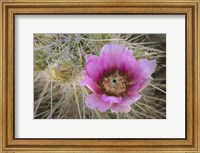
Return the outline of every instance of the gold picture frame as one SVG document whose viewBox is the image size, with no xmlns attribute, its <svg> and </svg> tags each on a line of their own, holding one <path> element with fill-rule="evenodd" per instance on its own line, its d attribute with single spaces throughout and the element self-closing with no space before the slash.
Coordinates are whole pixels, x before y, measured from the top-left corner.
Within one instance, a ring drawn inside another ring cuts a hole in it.
<svg viewBox="0 0 200 153">
<path fill-rule="evenodd" d="M 0 91 L 1 95 L 0 106 L 0 152 L 7 153 L 14 153 L 25 152 L 29 153 L 34 152 L 50 152 L 54 153 L 65 152 L 94 152 L 98 153 L 103 152 L 154 152 L 200 152 L 200 94 L 198 93 L 200 89 L 200 30 L 200 0 L 146 0 L 142 1 L 138 0 L 54 0 L 4 0 L 0 2 L 1 14 L 0 23 L 0 71 Z M 109 139 L 14 139 L 14 93 L 15 95 L 14 86 L 14 42 L 14 16 L 17 14 L 97 14 L 167 14 L 172 14 L 170 15 L 183 14 L 186 16 L 186 54 L 187 58 L 186 63 L 187 76 L 186 85 L 186 132 L 186 139 L 132 139 L 115 140 Z"/>
</svg>

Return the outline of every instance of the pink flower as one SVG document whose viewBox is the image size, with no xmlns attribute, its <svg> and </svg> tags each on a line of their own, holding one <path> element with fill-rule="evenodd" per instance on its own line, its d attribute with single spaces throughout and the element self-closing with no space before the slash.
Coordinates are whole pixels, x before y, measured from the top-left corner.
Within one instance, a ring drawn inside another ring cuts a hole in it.
<svg viewBox="0 0 200 153">
<path fill-rule="evenodd" d="M 146 87 L 147 87 L 151 80 L 151 74 L 155 71 L 156 65 L 156 60 L 149 61 L 145 59 L 136 60 L 132 54 L 130 50 L 125 47 L 114 44 L 106 44 L 101 51 L 100 56 L 92 55 L 86 55 L 86 60 L 85 69 L 83 73 L 83 79 L 81 84 L 88 87 L 93 93 L 87 96 L 86 101 L 86 106 L 91 109 L 96 109 L 100 111 L 100 112 L 104 112 L 110 109 L 114 112 L 128 112 L 132 109 L 130 105 L 138 101 L 142 96 L 138 93 L 141 91 Z"/>
</svg>

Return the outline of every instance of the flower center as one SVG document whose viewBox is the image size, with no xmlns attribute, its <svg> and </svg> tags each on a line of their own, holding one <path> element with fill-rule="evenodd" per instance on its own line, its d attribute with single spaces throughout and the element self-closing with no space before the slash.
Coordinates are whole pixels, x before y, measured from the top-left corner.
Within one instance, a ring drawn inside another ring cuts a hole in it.
<svg viewBox="0 0 200 153">
<path fill-rule="evenodd" d="M 126 75 L 120 74 L 120 72 L 119 71 L 115 71 L 115 72 L 106 76 L 102 79 L 102 83 L 101 86 L 103 90 L 107 95 L 114 96 L 121 96 L 125 94 L 127 90 L 127 87 L 128 83 Z"/>
</svg>

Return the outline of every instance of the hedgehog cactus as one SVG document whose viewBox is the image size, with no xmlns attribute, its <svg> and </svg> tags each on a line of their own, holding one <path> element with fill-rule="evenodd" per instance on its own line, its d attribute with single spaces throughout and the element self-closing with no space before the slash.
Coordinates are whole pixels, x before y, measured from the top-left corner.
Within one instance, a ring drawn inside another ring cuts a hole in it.
<svg viewBox="0 0 200 153">
<path fill-rule="evenodd" d="M 166 34 L 111 34 L 113 33 L 105 34 L 96 33 L 91 34 L 83 33 L 84 34 L 76 33 L 71 34 L 67 33 L 46 33 L 38 33 L 34 35 L 34 118 L 37 119 L 166 119 Z M 111 56 L 102 56 L 101 51 L 106 44 L 110 44 L 107 51 L 103 53 Z M 126 46 L 129 50 L 120 49 L 120 46 Z M 119 54 L 122 50 L 124 54 Z M 112 51 L 113 46 L 115 52 Z M 114 48 L 113 44 L 117 45 Z M 99 76 L 102 78 L 95 78 Z"/>
<path fill-rule="evenodd" d="M 50 69 L 50 75 L 53 81 L 54 80 L 59 81 L 63 83 L 70 82 L 74 77 L 75 75 L 75 71 L 76 72 L 74 68 L 69 62 L 65 61 L 61 61 L 57 63 L 52 67 Z"/>
<path fill-rule="evenodd" d="M 34 70 L 37 71 L 45 70 L 46 69 L 48 65 L 47 60 L 47 55 L 46 51 L 40 50 L 35 50 L 34 53 Z"/>
</svg>

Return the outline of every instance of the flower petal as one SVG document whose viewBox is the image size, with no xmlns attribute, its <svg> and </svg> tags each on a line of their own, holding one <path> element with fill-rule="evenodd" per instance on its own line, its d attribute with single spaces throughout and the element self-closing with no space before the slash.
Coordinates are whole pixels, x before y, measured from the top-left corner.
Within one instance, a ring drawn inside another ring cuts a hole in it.
<svg viewBox="0 0 200 153">
<path fill-rule="evenodd" d="M 129 106 L 121 106 L 118 104 L 113 104 L 111 107 L 112 112 L 117 112 L 115 113 L 121 112 L 123 112 L 128 113 L 131 109 L 131 107 Z"/>
<path fill-rule="evenodd" d="M 128 49 L 126 47 L 122 45 L 112 44 L 108 44 L 104 45 L 101 51 L 101 52 L 100 56 L 107 55 L 109 56 L 114 55 L 118 52 L 123 52 L 123 51 Z"/>
<path fill-rule="evenodd" d="M 137 83 L 142 80 L 145 80 L 151 77 L 152 73 L 155 71 L 156 67 L 156 60 L 153 60 L 149 61 L 145 59 L 140 59 L 142 60 L 139 60 L 135 63 L 137 63 L 137 67 L 133 70 L 135 71 L 130 72 L 132 73 L 132 76 L 128 79 L 131 81 Z"/>
<path fill-rule="evenodd" d="M 90 54 L 91 55 L 87 55 L 85 56 L 86 62 L 86 63 L 91 60 L 94 60 L 99 58 L 99 56 Z"/>
<path fill-rule="evenodd" d="M 111 103 L 117 103 L 121 102 L 121 97 L 112 96 L 108 96 L 105 94 L 104 93 L 101 97 L 103 101 Z"/>
<path fill-rule="evenodd" d="M 141 95 L 139 94 L 135 94 L 132 96 L 123 98 L 122 102 L 119 103 L 120 106 L 129 106 L 134 103 L 138 101 L 141 97 Z"/>
<path fill-rule="evenodd" d="M 87 96 L 86 101 L 86 106 L 91 109 L 97 109 L 101 112 L 105 112 L 106 110 L 110 109 L 110 108 L 112 104 L 107 102 L 102 101 L 101 97 L 100 96 L 100 95 L 95 94 L 91 94 Z"/>
<path fill-rule="evenodd" d="M 98 82 L 101 78 L 103 74 L 103 70 L 104 70 L 102 65 L 101 62 L 100 58 L 98 58 L 94 60 L 89 60 L 86 64 L 85 68 L 87 75 L 95 81 Z"/>
<path fill-rule="evenodd" d="M 148 78 L 150 79 L 147 79 L 140 83 L 140 87 L 138 88 L 137 92 L 139 92 L 146 88 L 150 83 L 152 79 L 153 78 Z"/>
<path fill-rule="evenodd" d="M 130 73 L 131 74 L 130 72 L 135 70 L 137 65 L 136 66 L 136 61 L 134 57 L 130 51 L 126 50 L 124 51 L 118 55 L 117 67 L 118 69 L 129 77 Z"/>
<path fill-rule="evenodd" d="M 140 87 L 140 83 L 142 82 L 139 82 L 133 85 L 133 86 L 128 89 L 128 94 L 131 95 L 135 94 L 138 90 Z"/>
<path fill-rule="evenodd" d="M 102 63 L 103 63 L 105 69 L 118 69 L 124 72 L 126 71 L 126 72 L 135 65 L 134 62 L 136 61 L 134 57 L 132 55 L 131 51 L 130 51 L 124 46 L 113 44 L 108 44 L 104 46 L 101 51 L 101 55 L 100 55 L 102 59 Z"/>
<path fill-rule="evenodd" d="M 148 78 L 150 79 L 147 79 L 140 81 L 134 85 L 130 88 L 129 87 L 128 94 L 130 95 L 134 95 L 134 94 L 139 92 L 146 88 L 149 84 L 151 82 L 152 78 Z"/>
<path fill-rule="evenodd" d="M 145 59 L 142 59 L 138 61 L 139 64 L 145 73 L 146 75 L 150 77 L 153 72 L 155 71 L 156 67 L 156 60 L 153 60 L 149 61 Z"/>
<path fill-rule="evenodd" d="M 101 90 L 97 83 L 87 75 L 85 71 L 83 73 L 83 80 L 81 81 L 81 85 L 86 86 L 93 92 L 99 94 L 101 93 Z"/>
</svg>

